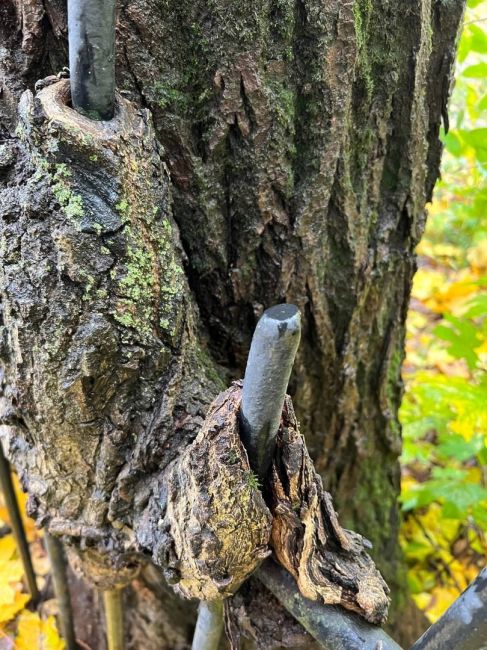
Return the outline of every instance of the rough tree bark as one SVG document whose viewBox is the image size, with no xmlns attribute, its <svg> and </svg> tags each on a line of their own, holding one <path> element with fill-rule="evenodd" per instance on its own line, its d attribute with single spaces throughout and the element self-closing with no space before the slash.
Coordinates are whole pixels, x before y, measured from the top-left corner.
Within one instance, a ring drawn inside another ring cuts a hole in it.
<svg viewBox="0 0 487 650">
<path fill-rule="evenodd" d="M 438 135 L 446 110 L 463 0 L 257 0 L 119 0 L 117 30 L 118 113 L 111 128 L 91 125 L 67 107 L 66 82 L 52 83 L 33 97 L 35 83 L 67 66 L 66 12 L 64 0 L 3 0 L 0 6 L 1 134 L 0 154 L 4 396 L 2 400 L 2 435 L 30 498 L 31 514 L 75 549 L 84 569 L 102 584 L 133 576 L 144 551 L 172 574 L 159 524 L 167 467 L 197 435 L 213 397 L 243 371 L 252 331 L 263 309 L 281 300 L 301 307 L 305 329 L 290 390 L 308 447 L 344 525 L 366 535 L 375 545 L 372 553 L 392 590 L 391 625 L 399 642 L 420 631 L 407 595 L 402 557 L 397 543 L 400 435 L 397 412 L 400 399 L 405 317 L 415 264 L 414 249 L 424 228 L 425 206 L 437 177 L 441 148 Z M 127 634 L 132 648 L 188 648 L 196 607 L 175 597 L 157 567 L 149 562 L 132 582 L 126 596 L 131 611 Z M 314 647 L 261 585 L 250 579 L 236 597 L 243 633 L 266 647 Z M 79 633 L 100 648 L 86 626 Z M 85 612 L 96 596 L 82 600 Z"/>
</svg>

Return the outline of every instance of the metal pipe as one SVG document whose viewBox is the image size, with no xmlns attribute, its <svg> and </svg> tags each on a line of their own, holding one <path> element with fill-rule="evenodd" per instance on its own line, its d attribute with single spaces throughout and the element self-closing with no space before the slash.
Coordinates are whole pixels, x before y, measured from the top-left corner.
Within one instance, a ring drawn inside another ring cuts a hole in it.
<svg viewBox="0 0 487 650">
<path fill-rule="evenodd" d="M 242 440 L 248 452 L 250 464 L 259 477 L 263 481 L 271 463 L 274 451 L 275 439 L 279 426 L 286 392 L 295 356 L 299 345 L 301 329 L 301 316 L 298 308 L 290 304 L 280 304 L 266 310 L 258 322 L 253 336 L 245 373 L 240 412 L 240 429 Z"/>
<path fill-rule="evenodd" d="M 65 641 L 67 650 L 75 650 L 78 648 L 75 637 L 73 615 L 67 577 L 67 565 L 62 543 L 59 539 L 51 535 L 45 530 L 44 539 L 46 548 L 50 562 L 55 594 L 58 603 L 59 611 L 59 619 L 62 635 Z"/>
<path fill-rule="evenodd" d="M 289 304 L 281 304 L 266 310 L 258 323 L 253 337 L 244 379 L 240 415 L 240 432 L 249 456 L 249 462 L 263 482 L 274 455 L 275 438 L 279 428 L 284 400 L 301 333 L 301 316 L 297 307 Z M 400 648 L 382 629 L 368 624 L 359 617 L 341 609 L 306 600 L 300 593 L 292 576 L 272 561 L 266 561 L 255 574 L 262 582 L 315 639 L 322 648 L 333 650 L 378 650 L 396 650 Z"/>
<path fill-rule="evenodd" d="M 109 120 L 114 116 L 115 94 L 115 0 L 68 0 L 68 26 L 70 81 L 72 104 L 76 111 L 94 120 Z"/>
<path fill-rule="evenodd" d="M 38 600 L 39 594 L 28 543 L 25 532 L 20 511 L 16 497 L 9 463 L 5 455 L 0 441 L 0 483 L 4 497 L 18 551 L 21 558 L 27 585 L 31 598 L 34 602 Z"/>
<path fill-rule="evenodd" d="M 451 648 L 457 650 L 481 650 L 487 647 L 487 568 L 485 568 L 450 607 L 437 622 L 430 627 L 411 648 L 411 650 L 444 650 Z"/>
<path fill-rule="evenodd" d="M 215 600 L 213 601 L 201 601 L 199 606 L 197 622 L 192 643 L 192 650 L 216 650 L 219 646 L 221 636 L 223 629 L 223 600 Z"/>
<path fill-rule="evenodd" d="M 381 629 L 368 623 L 359 616 L 338 607 L 323 604 L 304 598 L 300 593 L 292 576 L 284 569 L 271 560 L 266 560 L 256 572 L 256 576 L 280 602 L 285 608 L 309 633 L 317 642 L 323 650 L 401 650 L 400 646 Z M 444 645 L 443 648 L 449 647 L 457 649 L 455 645 L 449 646 Z"/>
<path fill-rule="evenodd" d="M 123 591 L 120 587 L 111 590 L 107 590 L 103 592 L 104 609 L 105 613 L 107 632 L 107 642 L 108 650 L 124 650 L 124 631 L 123 608 Z"/>
<path fill-rule="evenodd" d="M 278 430 L 288 382 L 300 338 L 300 314 L 298 308 L 293 305 L 281 304 L 266 310 L 258 322 L 253 336 L 244 378 L 240 411 L 240 431 L 243 442 L 247 450 L 251 466 L 262 482 L 272 461 L 276 434 Z M 217 601 L 210 603 L 201 602 L 191 650 L 217 650 L 223 628 L 223 604 Z"/>
</svg>

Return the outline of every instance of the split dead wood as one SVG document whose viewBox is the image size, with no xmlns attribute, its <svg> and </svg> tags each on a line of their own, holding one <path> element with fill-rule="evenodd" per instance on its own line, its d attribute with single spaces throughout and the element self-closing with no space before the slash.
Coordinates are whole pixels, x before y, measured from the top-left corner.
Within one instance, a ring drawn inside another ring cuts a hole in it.
<svg viewBox="0 0 487 650">
<path fill-rule="evenodd" d="M 250 470 L 246 452 L 239 438 L 237 417 L 241 396 L 241 383 L 237 382 L 214 401 L 199 436 L 170 470 L 166 514 L 159 526 L 165 534 L 164 557 L 155 555 L 154 561 L 165 564 L 178 572 L 176 591 L 183 596 L 207 600 L 231 595 L 267 555 L 269 542 L 277 559 L 295 578 L 300 591 L 306 598 L 326 604 L 338 604 L 359 614 L 371 623 L 380 624 L 386 620 L 389 589 L 365 549 L 371 545 L 362 536 L 341 527 L 330 496 L 323 488 L 300 433 L 290 398 L 286 398 L 272 469 L 263 488 L 265 502 Z"/>
<path fill-rule="evenodd" d="M 167 504 L 164 518 L 158 523 L 162 538 L 153 555 L 154 562 L 170 570 L 175 591 L 184 597 L 211 600 L 232 595 L 270 553 L 269 546 L 271 527 L 271 516 L 260 491 L 258 483 L 250 467 L 246 452 L 240 439 L 237 418 L 240 399 L 240 389 L 231 388 L 218 396 L 211 406 L 203 426 L 196 439 L 170 469 L 167 484 Z"/>
<path fill-rule="evenodd" d="M 342 528 L 333 506 L 331 495 L 323 489 L 322 482 L 315 470 L 299 428 L 290 397 L 286 397 L 272 470 L 266 487 L 273 518 L 271 543 L 277 559 L 295 578 L 301 593 L 312 601 L 320 600 L 325 604 L 338 604 L 361 615 L 371 623 L 380 624 L 386 620 L 389 601 L 389 589 L 365 549 L 371 547 L 370 542 L 357 533 Z"/>
</svg>

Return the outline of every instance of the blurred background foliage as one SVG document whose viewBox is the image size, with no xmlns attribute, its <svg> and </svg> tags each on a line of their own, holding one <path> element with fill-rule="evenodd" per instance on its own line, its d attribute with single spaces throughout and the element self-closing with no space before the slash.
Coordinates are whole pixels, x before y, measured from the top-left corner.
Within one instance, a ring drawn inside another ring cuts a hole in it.
<svg viewBox="0 0 487 650">
<path fill-rule="evenodd" d="M 404 439 L 402 462 L 402 507 L 404 515 L 401 539 L 408 564 L 409 582 L 417 604 L 433 623 L 485 565 L 487 548 L 487 334 L 487 0 L 469 0 L 458 50 L 456 81 L 449 109 L 449 130 L 441 135 L 445 148 L 442 161 L 442 177 L 436 186 L 424 237 L 418 247 L 418 270 L 415 277 L 407 325 L 406 359 L 403 368 L 405 394 L 400 413 Z"/>
<path fill-rule="evenodd" d="M 458 51 L 456 83 L 451 102 L 449 131 L 441 133 L 445 148 L 442 164 L 442 178 L 436 187 L 424 238 L 418 248 L 418 271 L 415 278 L 407 326 L 407 348 L 403 372 L 405 395 L 400 414 L 404 434 L 402 502 L 404 516 L 401 541 L 407 559 L 409 581 L 415 600 L 431 621 L 435 621 L 485 565 L 487 550 L 487 374 L 487 118 L 487 0 L 469 0 Z M 23 569 L 10 530 L 8 516 L 0 496 L 0 650 L 62 650 L 64 643 L 57 632 L 55 620 L 57 608 L 50 583 L 48 558 L 42 542 L 42 534 L 24 514 L 24 519 L 39 587 L 47 596 L 34 613 L 27 608 L 29 598 L 22 584 Z M 26 497 L 17 486 L 17 494 L 25 514 Z"/>
</svg>

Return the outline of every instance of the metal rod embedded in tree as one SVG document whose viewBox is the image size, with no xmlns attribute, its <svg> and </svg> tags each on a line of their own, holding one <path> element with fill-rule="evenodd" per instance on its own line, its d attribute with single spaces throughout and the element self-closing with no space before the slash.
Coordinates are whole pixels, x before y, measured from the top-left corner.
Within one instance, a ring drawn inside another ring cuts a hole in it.
<svg viewBox="0 0 487 650">
<path fill-rule="evenodd" d="M 271 464 L 276 436 L 279 428 L 286 390 L 300 339 L 301 325 L 301 316 L 298 308 L 290 304 L 281 304 L 266 310 L 258 322 L 254 333 L 247 363 L 243 386 L 240 414 L 241 436 L 249 456 L 249 462 L 262 482 Z"/>
<path fill-rule="evenodd" d="M 308 632 L 323 650 L 402 650 L 400 646 L 382 629 L 367 622 L 353 612 L 349 612 L 340 607 L 326 605 L 306 599 L 298 590 L 293 577 L 284 569 L 271 560 L 266 560 L 256 572 L 256 576 L 279 601 L 283 606 Z"/>
<path fill-rule="evenodd" d="M 72 104 L 75 110 L 94 120 L 110 120 L 114 114 L 115 92 L 115 0 L 68 0 L 69 66 Z"/>
<path fill-rule="evenodd" d="M 33 567 L 28 544 L 13 484 L 9 462 L 5 456 L 1 442 L 0 443 L 0 482 L 15 539 L 20 557 L 22 562 L 27 585 L 33 601 L 37 601 L 39 594 L 35 574 Z"/>
<path fill-rule="evenodd" d="M 300 339 L 301 318 L 299 310 L 296 306 L 288 304 L 280 304 L 266 310 L 258 322 L 253 336 L 244 378 L 240 411 L 240 431 L 243 443 L 247 450 L 251 467 L 263 482 L 272 460 L 275 440 L 279 427 L 287 386 Z M 192 646 L 192 650 L 217 650 L 223 628 L 223 609 L 221 601 L 201 602 Z"/>
<path fill-rule="evenodd" d="M 212 601 L 201 601 L 199 606 L 197 623 L 194 633 L 192 645 L 192 650 L 215 650 L 218 648 L 223 629 L 223 601 L 218 600 Z"/>
</svg>

